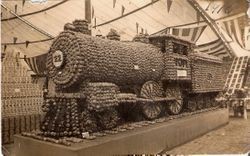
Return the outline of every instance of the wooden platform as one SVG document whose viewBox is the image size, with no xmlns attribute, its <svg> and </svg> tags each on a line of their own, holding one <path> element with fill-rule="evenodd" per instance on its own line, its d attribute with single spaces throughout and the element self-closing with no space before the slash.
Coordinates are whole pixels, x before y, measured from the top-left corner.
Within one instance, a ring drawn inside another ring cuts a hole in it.
<svg viewBox="0 0 250 156">
<path fill-rule="evenodd" d="M 36 140 L 31 138 L 25 137 L 19 135 L 15 136 L 15 152 L 17 156 L 78 156 L 89 155 L 98 156 L 102 155 L 133 154 L 141 154 L 145 153 L 150 154 L 155 154 L 182 144 L 194 139 L 212 130 L 224 125 L 228 123 L 229 121 L 228 109 L 219 109 L 217 110 L 203 113 L 190 116 L 183 118 L 171 120 L 167 122 L 162 123 L 158 123 L 144 127 L 143 127 L 113 135 L 110 135 L 103 137 L 98 138 L 94 140 L 87 140 L 82 143 L 74 144 L 68 147 L 61 145 L 54 144 L 47 142 Z"/>
</svg>

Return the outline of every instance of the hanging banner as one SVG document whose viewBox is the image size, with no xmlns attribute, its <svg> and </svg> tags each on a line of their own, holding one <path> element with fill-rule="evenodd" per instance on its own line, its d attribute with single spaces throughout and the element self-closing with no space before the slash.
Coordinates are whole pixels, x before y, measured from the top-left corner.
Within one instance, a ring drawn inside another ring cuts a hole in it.
<svg viewBox="0 0 250 156">
<path fill-rule="evenodd" d="M 116 0 L 113 0 L 113 8 L 115 8 L 116 2 Z"/>
<path fill-rule="evenodd" d="M 96 21 L 96 17 L 94 20 L 94 27 L 96 30 L 96 23 L 97 25 Z"/>
<path fill-rule="evenodd" d="M 167 0 L 167 8 L 168 12 L 169 12 L 173 1 L 171 0 Z"/>
<path fill-rule="evenodd" d="M 121 11 L 122 16 L 123 16 L 125 9 L 125 8 L 122 4 L 122 13 Z"/>
<path fill-rule="evenodd" d="M 26 41 L 26 49 L 28 47 L 29 43 L 29 41 Z"/>
<path fill-rule="evenodd" d="M 25 0 L 22 1 L 22 6 L 24 6 L 25 2 Z"/>
<path fill-rule="evenodd" d="M 138 35 L 138 31 L 140 31 L 138 29 L 139 27 L 139 23 L 136 22 L 136 31 Z"/>
<path fill-rule="evenodd" d="M 4 45 L 4 53 L 6 51 L 7 47 L 7 45 Z"/>
<path fill-rule="evenodd" d="M 94 7 L 92 5 L 92 20 L 94 17 Z"/>
<path fill-rule="evenodd" d="M 15 5 L 15 13 L 17 13 L 17 5 Z"/>
<path fill-rule="evenodd" d="M 16 44 L 17 38 L 18 37 L 13 37 L 13 43 Z"/>
</svg>

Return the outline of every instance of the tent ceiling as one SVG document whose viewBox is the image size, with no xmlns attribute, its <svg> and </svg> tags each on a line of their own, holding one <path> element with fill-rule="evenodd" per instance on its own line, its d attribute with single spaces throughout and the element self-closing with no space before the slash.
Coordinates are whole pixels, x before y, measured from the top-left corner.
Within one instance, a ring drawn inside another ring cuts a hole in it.
<svg viewBox="0 0 250 156">
<path fill-rule="evenodd" d="M 155 3 L 147 7 L 125 17 L 105 25 L 92 29 L 93 35 L 100 33 L 105 36 L 109 32 L 110 28 L 116 29 L 121 35 L 121 40 L 130 40 L 137 34 L 136 23 L 139 23 L 139 31 L 146 31 L 150 34 L 154 33 L 167 27 L 186 24 L 189 23 L 197 22 L 197 13 L 186 0 L 174 0 L 171 5 L 170 12 L 168 12 L 168 7 L 167 0 L 124 0 L 116 0 L 115 8 L 113 5 L 113 0 L 91 0 L 93 17 L 91 23 L 92 26 L 98 25 L 118 17 L 122 15 L 122 8 L 124 8 L 124 14 L 128 13 L 143 6 L 156 1 Z M 15 10 L 15 5 L 17 5 L 17 14 L 23 19 L 54 37 L 58 35 L 63 29 L 64 24 L 72 21 L 76 19 L 85 19 L 85 0 L 71 0 L 67 1 L 49 0 L 45 3 L 37 4 L 33 4 L 27 0 L 23 6 L 22 1 L 4 1 L 1 3 L 14 12 Z M 13 37 L 17 38 L 17 43 L 28 41 L 36 41 L 49 39 L 49 37 L 33 28 L 30 27 L 26 24 L 21 23 L 18 18 L 8 20 L 4 20 L 15 16 L 9 13 L 9 11 L 2 8 L 2 22 L 1 26 L 2 30 L 2 43 L 13 43 Z M 29 56 L 33 56 L 47 52 L 51 41 L 47 41 L 42 43 L 40 42 L 33 44 L 35 45 L 30 44 L 27 48 L 25 44 L 12 45 L 7 48 L 9 51 L 12 47 L 18 49 Z M 211 27 L 207 27 L 197 42 L 197 44 L 203 44 L 218 39 L 216 35 L 212 32 Z M 196 0 L 201 4 L 203 8 L 207 7 L 210 1 Z M 217 16 L 227 16 L 230 14 L 221 13 Z M 222 5 L 221 1 L 218 2 Z M 216 19 L 218 17 L 212 17 Z M 37 47 L 33 49 L 32 47 Z"/>
</svg>

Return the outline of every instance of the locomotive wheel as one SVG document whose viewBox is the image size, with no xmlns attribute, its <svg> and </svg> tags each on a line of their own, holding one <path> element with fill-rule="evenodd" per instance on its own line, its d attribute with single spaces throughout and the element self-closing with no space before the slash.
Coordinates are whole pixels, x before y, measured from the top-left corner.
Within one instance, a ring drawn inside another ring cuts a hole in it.
<svg viewBox="0 0 250 156">
<path fill-rule="evenodd" d="M 147 103 L 142 105 L 142 110 L 144 115 L 147 119 L 152 120 L 158 117 L 162 110 L 162 105 L 159 103 Z"/>
<path fill-rule="evenodd" d="M 109 108 L 102 111 L 103 112 L 98 112 L 97 114 L 97 118 L 98 124 L 103 130 L 107 129 L 111 129 L 117 126 L 118 122 L 119 119 L 117 110 L 114 108 Z"/>
<path fill-rule="evenodd" d="M 163 90 L 161 86 L 156 82 L 152 81 L 149 81 L 147 82 L 142 86 L 141 91 L 141 97 L 148 99 L 151 99 L 159 97 L 163 97 Z"/>
<path fill-rule="evenodd" d="M 156 98 L 162 98 L 163 96 L 163 90 L 161 86 L 156 82 L 152 81 L 148 81 L 142 86 L 141 91 L 141 97 L 145 98 L 146 99 L 150 99 L 152 100 Z M 146 102 L 142 103 L 142 111 L 145 117 L 150 120 L 157 118 L 161 113 L 162 109 L 161 103 L 155 102 Z"/>
<path fill-rule="evenodd" d="M 183 107 L 183 101 L 181 100 L 173 100 L 174 101 L 170 101 L 168 104 L 168 110 L 170 114 L 175 115 L 179 114 L 181 111 Z"/>
<path fill-rule="evenodd" d="M 167 109 L 168 107 L 168 112 L 173 115 L 176 115 L 180 113 L 183 107 L 183 101 L 180 89 L 181 88 L 178 87 L 174 88 L 170 88 L 166 89 L 166 97 L 169 98 L 173 98 L 174 96 L 174 100 L 169 101 L 168 104 Z"/>
<path fill-rule="evenodd" d="M 197 109 L 197 105 L 196 100 L 194 100 L 190 99 L 187 103 L 187 109 L 192 112 L 196 110 Z"/>
</svg>

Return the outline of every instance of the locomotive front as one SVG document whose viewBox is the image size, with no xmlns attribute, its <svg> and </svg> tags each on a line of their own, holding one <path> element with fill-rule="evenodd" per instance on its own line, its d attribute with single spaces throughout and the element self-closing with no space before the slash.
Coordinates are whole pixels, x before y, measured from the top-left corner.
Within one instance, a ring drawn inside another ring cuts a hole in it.
<svg viewBox="0 0 250 156">
<path fill-rule="evenodd" d="M 147 81 L 152 80 L 159 80 L 163 69 L 162 53 L 158 48 L 153 45 L 133 42 L 127 42 L 113 41 L 90 36 L 80 33 L 69 31 L 63 31 L 56 39 L 52 45 L 48 54 L 47 63 L 48 72 L 49 76 L 58 87 L 64 88 L 80 86 L 84 81 L 93 82 L 108 82 L 113 83 L 119 86 L 138 84 L 142 84 Z"/>
</svg>

